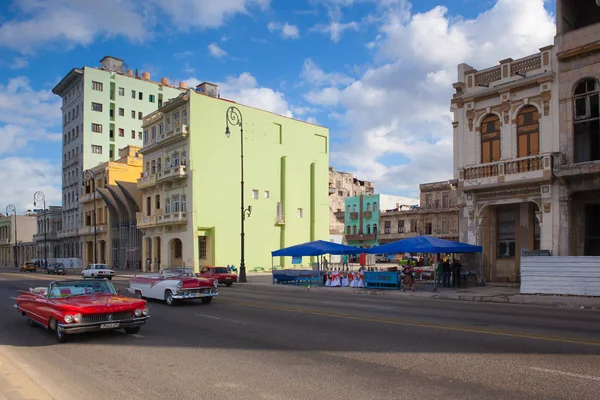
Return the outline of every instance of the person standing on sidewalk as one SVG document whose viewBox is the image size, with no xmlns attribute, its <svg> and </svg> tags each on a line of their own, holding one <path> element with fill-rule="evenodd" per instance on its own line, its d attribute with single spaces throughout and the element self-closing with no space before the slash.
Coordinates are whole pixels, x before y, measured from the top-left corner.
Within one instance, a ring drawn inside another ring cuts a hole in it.
<svg viewBox="0 0 600 400">
<path fill-rule="evenodd" d="M 450 287 L 450 282 L 451 266 L 447 257 L 444 259 L 443 268 L 443 286 L 446 287 Z"/>
<path fill-rule="evenodd" d="M 454 278 L 453 281 L 453 287 L 457 287 L 460 288 L 461 286 L 461 281 L 460 283 L 461 277 L 461 272 L 462 266 L 459 260 L 454 258 L 453 263 Z"/>
<path fill-rule="evenodd" d="M 442 283 L 443 275 L 443 259 L 440 259 L 440 260 L 437 265 L 436 272 L 436 278 L 437 284 L 441 284 Z"/>
</svg>

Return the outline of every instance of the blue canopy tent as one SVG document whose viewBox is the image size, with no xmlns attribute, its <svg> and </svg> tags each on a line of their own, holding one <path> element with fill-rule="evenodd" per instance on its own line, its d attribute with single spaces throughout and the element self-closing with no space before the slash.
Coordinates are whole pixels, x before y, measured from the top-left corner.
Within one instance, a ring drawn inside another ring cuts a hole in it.
<svg viewBox="0 0 600 400">
<path fill-rule="evenodd" d="M 390 254 L 413 253 L 432 253 L 436 254 L 443 253 L 482 253 L 482 246 L 473 245 L 446 240 L 431 236 L 426 236 L 422 235 L 409 238 L 366 249 L 366 252 L 372 254 Z M 434 274 L 433 291 L 437 291 L 436 279 Z"/>
<path fill-rule="evenodd" d="M 417 236 L 366 249 L 365 252 L 371 254 L 389 254 L 412 253 L 477 253 L 482 252 L 482 247 L 480 246 L 446 240 L 431 236 Z"/>
</svg>

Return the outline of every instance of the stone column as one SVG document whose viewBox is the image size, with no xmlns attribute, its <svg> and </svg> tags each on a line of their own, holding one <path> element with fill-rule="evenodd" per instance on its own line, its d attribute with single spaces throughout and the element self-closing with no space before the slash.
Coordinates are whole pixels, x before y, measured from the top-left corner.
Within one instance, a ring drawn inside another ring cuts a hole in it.
<svg viewBox="0 0 600 400">
<path fill-rule="evenodd" d="M 559 236 L 559 256 L 566 256 L 570 255 L 571 251 L 571 194 L 567 187 L 561 185 L 559 199 L 559 223 L 560 227 Z"/>
</svg>

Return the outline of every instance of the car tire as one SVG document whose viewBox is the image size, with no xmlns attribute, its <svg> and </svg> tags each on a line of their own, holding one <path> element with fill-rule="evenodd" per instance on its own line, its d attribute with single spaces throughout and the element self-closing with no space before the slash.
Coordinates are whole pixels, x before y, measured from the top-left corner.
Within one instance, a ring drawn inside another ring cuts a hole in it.
<svg viewBox="0 0 600 400">
<path fill-rule="evenodd" d="M 56 340 L 60 343 L 64 343 L 68 341 L 68 336 L 58 325 L 57 321 L 53 318 L 50 323 L 51 329 L 53 330 Z"/>
<path fill-rule="evenodd" d="M 126 333 L 129 334 L 135 334 L 139 333 L 140 330 L 140 326 L 135 326 L 137 327 L 132 327 L 124 328 Z"/>
<path fill-rule="evenodd" d="M 85 275 L 83 274 L 81 274 L 81 278 L 84 279 L 85 279 Z"/>
<path fill-rule="evenodd" d="M 166 290 L 165 293 L 165 303 L 169 306 L 171 306 L 175 305 L 175 299 L 173 299 L 171 290 Z"/>
<path fill-rule="evenodd" d="M 111 276 L 107 277 L 108 280 L 111 281 L 113 277 Z"/>
<path fill-rule="evenodd" d="M 201 299 L 202 303 L 205 304 L 210 304 L 213 299 L 213 297 L 204 297 L 202 298 Z"/>
<path fill-rule="evenodd" d="M 233 283 L 231 282 L 227 282 L 224 284 L 228 287 L 231 287 Z"/>
</svg>

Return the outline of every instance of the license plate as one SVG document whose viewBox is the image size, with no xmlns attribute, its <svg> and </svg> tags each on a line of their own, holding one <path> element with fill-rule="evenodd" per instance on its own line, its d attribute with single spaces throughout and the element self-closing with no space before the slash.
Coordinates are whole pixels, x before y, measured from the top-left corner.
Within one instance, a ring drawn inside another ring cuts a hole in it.
<svg viewBox="0 0 600 400">
<path fill-rule="evenodd" d="M 231 280 L 233 278 L 229 277 L 226 277 L 227 280 Z"/>
<path fill-rule="evenodd" d="M 192 297 L 198 297 L 201 295 L 198 293 L 190 293 L 189 296 Z"/>
<path fill-rule="evenodd" d="M 112 329 L 117 328 L 119 327 L 119 323 L 109 323 L 105 324 L 101 324 L 100 328 L 103 329 Z"/>
</svg>

